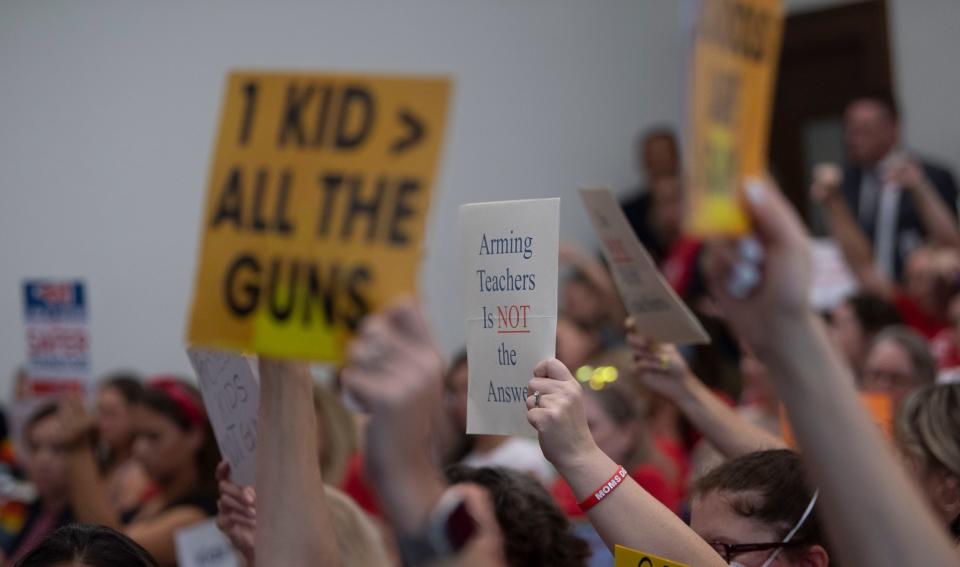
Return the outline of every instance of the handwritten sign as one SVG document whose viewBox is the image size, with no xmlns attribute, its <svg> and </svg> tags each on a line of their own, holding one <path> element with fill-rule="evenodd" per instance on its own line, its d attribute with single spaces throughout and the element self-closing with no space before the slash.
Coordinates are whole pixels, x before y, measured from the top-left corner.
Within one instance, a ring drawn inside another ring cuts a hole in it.
<svg viewBox="0 0 960 567">
<path fill-rule="evenodd" d="M 190 348 L 187 352 L 197 376 L 205 407 L 221 452 L 231 467 L 231 479 L 238 484 L 251 487 L 255 483 L 256 455 L 258 432 L 259 387 L 255 371 L 255 361 L 244 356 L 208 350 Z"/>
<path fill-rule="evenodd" d="M 542 360 L 555 356 L 556 339 L 559 238 L 559 199 L 539 199 L 461 205 L 459 214 L 460 238 L 465 304 L 469 379 L 468 390 L 467 434 L 536 435 L 526 418 L 527 386 L 535 366 Z"/>
<path fill-rule="evenodd" d="M 239 555 L 233 548 L 224 534 L 219 531 L 214 520 L 209 520 L 177 531 L 174 535 L 178 567 L 239 567 L 243 564 Z"/>
<path fill-rule="evenodd" d="M 450 88 L 449 79 L 350 75 L 289 74 L 239 71 L 229 74 L 217 144 L 210 171 L 188 344 L 224 350 L 254 352 L 278 357 L 342 361 L 345 345 L 363 317 L 399 296 L 415 292 L 427 216 L 441 147 Z"/>
<path fill-rule="evenodd" d="M 650 554 L 642 552 L 620 545 L 615 545 L 614 567 L 689 567 L 683 564 L 672 561 Z"/>
<path fill-rule="evenodd" d="M 27 373 L 32 393 L 40 395 L 57 393 L 69 390 L 82 390 L 90 380 L 90 341 L 88 323 L 86 292 L 84 282 L 75 280 L 31 280 L 23 282 L 24 314 L 27 343 Z"/>
<path fill-rule="evenodd" d="M 749 227 L 748 219 L 740 203 L 740 188 L 744 179 L 750 176 L 760 176 L 765 172 L 771 107 L 783 25 L 783 11 L 780 0 L 700 0 L 694 36 L 694 53 L 688 100 L 686 155 L 690 156 L 688 177 L 691 202 L 688 230 L 698 236 L 737 235 L 745 233 Z"/>
<path fill-rule="evenodd" d="M 700 323 L 661 275 L 654 262 L 637 237 L 613 194 L 606 188 L 580 189 L 580 195 L 591 220 L 617 287 L 625 306 L 642 334 L 662 342 L 681 344 L 709 343 L 710 338 Z"/>
</svg>

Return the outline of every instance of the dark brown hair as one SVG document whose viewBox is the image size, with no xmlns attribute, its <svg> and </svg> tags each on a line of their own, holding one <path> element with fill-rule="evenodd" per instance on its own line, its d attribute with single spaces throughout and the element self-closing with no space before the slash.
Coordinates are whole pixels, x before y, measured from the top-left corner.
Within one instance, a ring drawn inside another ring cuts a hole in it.
<svg viewBox="0 0 960 567">
<path fill-rule="evenodd" d="M 204 435 L 203 445 L 194 457 L 197 470 L 197 477 L 200 484 L 196 490 L 206 493 L 217 493 L 217 486 L 215 472 L 221 457 L 210 422 L 205 418 L 199 421 L 192 415 L 186 411 L 181 402 L 175 399 L 164 389 L 148 385 L 144 390 L 141 405 L 167 418 L 185 432 L 199 427 Z M 177 389 L 185 394 L 202 411 L 203 405 L 202 398 L 198 389 L 184 380 L 165 377 L 163 381 L 168 383 L 175 382 Z"/>
<path fill-rule="evenodd" d="M 452 483 L 468 482 L 482 486 L 489 491 L 497 519 L 504 537 L 504 550 L 508 564 L 512 567 L 524 567 L 534 565 L 549 565 L 553 567 L 584 567 L 590 552 L 587 544 L 573 533 L 571 524 L 539 481 L 529 475 L 499 467 L 473 468 L 461 465 L 454 465 L 446 469 L 447 479 Z"/>
<path fill-rule="evenodd" d="M 97 526 L 72 524 L 56 530 L 29 553 L 16 563 L 16 567 L 49 567 L 65 563 L 80 563 L 93 567 L 158 567 L 157 562 L 143 547 L 125 535 L 109 528 Z"/>
<path fill-rule="evenodd" d="M 902 319 L 895 305 L 884 299 L 868 293 L 858 293 L 847 298 L 846 302 L 854 313 L 867 340 L 871 339 L 884 329 L 891 326 L 902 324 Z"/>
<path fill-rule="evenodd" d="M 769 450 L 751 453 L 729 461 L 719 466 L 698 481 L 694 489 L 694 496 L 699 497 L 710 493 L 723 492 L 733 496 L 730 500 L 731 506 L 738 515 L 756 520 L 773 527 L 781 540 L 799 522 L 813 497 L 814 491 L 807 482 L 804 467 L 798 454 L 789 450 Z M 815 508 L 793 537 L 792 541 L 827 547 L 826 540 Z"/>
<path fill-rule="evenodd" d="M 127 404 L 134 405 L 140 403 L 144 392 L 144 386 L 139 376 L 131 372 L 117 372 L 106 377 L 100 384 L 100 390 L 111 389 L 116 390 L 126 402 Z"/>
</svg>

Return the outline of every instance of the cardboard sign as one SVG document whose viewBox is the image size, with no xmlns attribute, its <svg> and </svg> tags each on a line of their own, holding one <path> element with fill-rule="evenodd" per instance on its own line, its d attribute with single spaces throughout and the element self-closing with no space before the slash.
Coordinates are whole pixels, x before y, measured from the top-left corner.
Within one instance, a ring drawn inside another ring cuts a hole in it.
<svg viewBox="0 0 960 567">
<path fill-rule="evenodd" d="M 616 545 L 615 548 L 614 567 L 689 567 L 683 564 L 672 561 L 650 554 L 638 551 L 624 546 Z"/>
<path fill-rule="evenodd" d="M 243 486 L 251 486 L 255 484 L 256 456 L 258 433 L 259 388 L 255 370 L 256 360 L 245 356 L 200 349 L 190 348 L 187 352 L 196 374 L 206 410 L 222 454 L 231 467 L 231 480 Z"/>
<path fill-rule="evenodd" d="M 451 84 L 448 79 L 350 75 L 285 74 L 258 72 L 232 72 L 228 78 L 220 127 L 210 172 L 188 344 L 238 352 L 255 352 L 272 356 L 337 362 L 343 359 L 344 346 L 364 316 L 399 296 L 415 293 L 426 221 L 440 153 Z"/>
<path fill-rule="evenodd" d="M 32 393 L 41 395 L 72 390 L 82 390 L 90 380 L 90 341 L 87 314 L 87 304 L 84 283 L 78 280 L 32 280 L 24 282 L 24 316 L 27 344 L 27 373 Z"/>
<path fill-rule="evenodd" d="M 234 550 L 226 536 L 216 527 L 216 520 L 212 519 L 177 531 L 174 535 L 178 567 L 240 567 L 243 563 L 238 553 Z"/>
<path fill-rule="evenodd" d="M 681 344 L 709 343 L 711 339 L 700 323 L 661 275 L 655 263 L 637 237 L 613 194 L 606 188 L 580 189 L 580 195 L 591 220 L 620 295 L 629 314 L 635 319 L 638 330 L 644 335 L 662 342 Z"/>
<path fill-rule="evenodd" d="M 555 356 L 556 339 L 559 250 L 559 199 L 539 199 L 462 205 L 459 212 L 460 240 L 464 289 L 469 376 L 468 393 L 467 434 L 536 435 L 526 418 L 527 385 L 537 364 L 543 360 Z"/>
<path fill-rule="evenodd" d="M 740 203 L 741 185 L 745 178 L 765 174 L 771 107 L 783 25 L 783 11 L 780 0 L 700 0 L 694 33 L 693 66 L 689 85 L 686 148 L 685 155 L 690 156 L 688 177 L 691 211 L 688 221 L 688 230 L 698 236 L 739 235 L 748 231 L 749 221 Z"/>
</svg>

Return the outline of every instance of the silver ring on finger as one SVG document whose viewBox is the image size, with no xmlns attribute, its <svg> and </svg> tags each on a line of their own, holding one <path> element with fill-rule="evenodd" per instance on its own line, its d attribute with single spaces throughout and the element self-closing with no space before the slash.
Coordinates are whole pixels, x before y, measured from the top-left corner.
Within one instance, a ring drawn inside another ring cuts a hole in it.
<svg viewBox="0 0 960 567">
<path fill-rule="evenodd" d="M 539 408 L 540 406 L 541 392 L 537 390 L 538 391 L 535 391 L 533 396 L 534 398 L 534 406 L 535 408 Z"/>
</svg>

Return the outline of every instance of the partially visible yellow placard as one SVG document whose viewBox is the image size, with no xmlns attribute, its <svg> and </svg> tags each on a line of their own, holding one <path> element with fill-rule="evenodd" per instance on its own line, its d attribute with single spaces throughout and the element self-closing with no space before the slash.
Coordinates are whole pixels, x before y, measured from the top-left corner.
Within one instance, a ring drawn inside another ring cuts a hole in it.
<svg viewBox="0 0 960 567">
<path fill-rule="evenodd" d="M 749 176 L 760 176 L 765 172 L 771 107 L 783 25 L 783 12 L 780 0 L 699 0 L 688 102 L 686 153 L 689 161 L 688 182 L 691 207 L 686 229 L 696 236 L 741 235 L 749 229 L 749 220 L 740 203 L 742 181 Z"/>
<path fill-rule="evenodd" d="M 684 564 L 678 563 L 620 545 L 615 545 L 615 567 L 689 567 Z"/>
<path fill-rule="evenodd" d="M 415 293 L 427 216 L 443 139 L 451 83 L 446 78 L 328 74 L 300 74 L 236 71 L 228 77 L 216 147 L 210 169 L 188 342 L 192 345 L 282 357 L 330 361 L 342 361 L 345 345 L 363 316 L 385 305 L 394 297 Z"/>
</svg>

